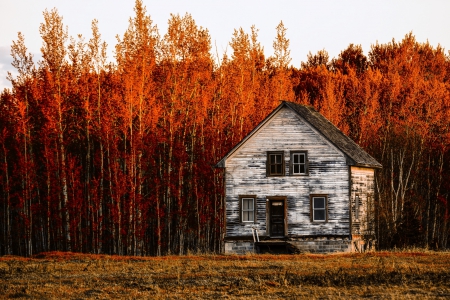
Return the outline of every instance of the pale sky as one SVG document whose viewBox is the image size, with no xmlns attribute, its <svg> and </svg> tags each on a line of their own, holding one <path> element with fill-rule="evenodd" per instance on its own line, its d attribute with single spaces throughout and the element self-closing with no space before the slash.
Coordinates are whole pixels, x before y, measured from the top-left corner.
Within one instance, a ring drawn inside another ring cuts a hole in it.
<svg viewBox="0 0 450 300">
<path fill-rule="evenodd" d="M 419 42 L 427 42 L 434 46 L 439 44 L 447 50 L 450 49 L 450 1 L 442 0 L 363 1 L 349 0 L 319 0 L 301 1 L 281 0 L 275 1 L 257 0 L 144 0 L 147 12 L 158 27 L 161 37 L 165 34 L 170 13 L 183 15 L 187 12 L 191 14 L 197 25 L 208 29 L 211 37 L 213 50 L 216 44 L 220 56 L 226 51 L 231 54 L 229 45 L 234 29 L 243 28 L 248 34 L 252 25 L 259 29 L 259 41 L 264 48 L 266 57 L 272 55 L 277 24 L 282 20 L 287 30 L 287 36 L 290 40 L 292 65 L 299 67 L 301 62 L 306 60 L 308 52 L 315 53 L 323 48 L 328 51 L 330 58 L 335 57 L 351 43 L 361 45 L 366 55 L 374 43 L 389 43 L 393 38 L 399 42 L 411 30 Z M 113 60 L 113 52 L 116 41 L 115 35 L 122 36 L 127 28 L 129 18 L 134 16 L 134 0 L 0 0 L 0 90 L 11 85 L 6 79 L 7 71 L 15 72 L 11 64 L 10 47 L 13 40 L 17 40 L 17 33 L 22 32 L 28 49 L 34 56 L 35 63 L 40 60 L 40 49 L 42 42 L 39 32 L 39 26 L 43 21 L 42 11 L 56 7 L 69 31 L 69 36 L 83 35 L 87 42 L 91 36 L 91 20 L 98 19 L 101 36 L 108 44 L 109 59 Z"/>
</svg>

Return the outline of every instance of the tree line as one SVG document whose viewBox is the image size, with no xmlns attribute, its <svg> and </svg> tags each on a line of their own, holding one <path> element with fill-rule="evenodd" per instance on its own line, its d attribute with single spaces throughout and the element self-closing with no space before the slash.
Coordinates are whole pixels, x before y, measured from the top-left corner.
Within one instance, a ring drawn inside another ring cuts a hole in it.
<svg viewBox="0 0 450 300">
<path fill-rule="evenodd" d="M 376 233 L 379 248 L 415 246 L 438 248 L 449 248 L 450 134 L 449 82 L 450 60 L 443 48 L 420 42 L 410 33 L 400 41 L 372 45 L 367 57 L 360 46 L 351 44 L 332 60 L 325 50 L 309 55 L 299 68 L 291 66 L 288 33 L 282 22 L 277 26 L 272 55 L 266 58 L 258 39 L 258 30 L 253 25 L 248 32 L 241 28 L 234 31 L 230 41 L 231 55 L 218 56 L 212 48 L 208 30 L 197 25 L 191 15 L 171 15 L 166 33 L 162 36 L 140 0 L 136 0 L 135 14 L 123 36 L 116 41 L 114 62 L 109 62 L 106 55 L 107 45 L 102 40 L 97 21 L 92 21 L 92 37 L 87 40 L 82 36 L 70 37 L 56 9 L 44 12 L 44 20 L 40 27 L 42 59 L 36 63 L 26 47 L 24 37 L 19 33 L 10 50 L 18 76 L 8 75 L 13 89 L 5 89 L 0 97 L 0 254 L 32 255 L 39 252 L 56 250 L 131 255 L 184 254 L 188 252 L 220 252 L 224 229 L 224 200 L 223 171 L 213 166 L 284 99 L 313 106 L 381 163 L 384 168 L 377 172 L 375 185 Z"/>
</svg>

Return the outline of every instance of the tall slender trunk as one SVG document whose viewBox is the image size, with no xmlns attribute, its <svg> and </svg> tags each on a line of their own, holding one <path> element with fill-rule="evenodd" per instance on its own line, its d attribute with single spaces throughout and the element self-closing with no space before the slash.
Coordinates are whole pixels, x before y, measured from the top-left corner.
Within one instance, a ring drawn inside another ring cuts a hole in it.
<svg viewBox="0 0 450 300">
<path fill-rule="evenodd" d="M 60 171 L 60 175 L 62 188 L 62 196 L 63 204 L 62 202 L 63 210 L 63 224 L 65 239 L 65 248 L 67 251 L 71 251 L 71 241 L 70 222 L 70 218 L 68 206 L 68 190 L 66 168 L 66 157 L 64 143 L 64 135 L 62 105 L 62 96 L 60 78 L 60 72 L 58 69 L 58 83 L 57 81 L 58 89 L 58 100 L 57 98 L 58 106 L 58 137 L 60 156 L 61 161 L 60 162 L 61 167 Z"/>
<path fill-rule="evenodd" d="M 93 227 L 96 225 L 94 212 L 92 211 L 95 207 L 92 202 L 91 195 L 91 173 L 90 169 L 91 161 L 91 148 L 90 133 L 90 129 L 89 131 L 91 116 L 90 118 L 89 103 L 89 97 L 85 100 L 87 101 L 86 108 L 87 112 L 86 133 L 86 146 L 87 150 L 86 155 L 85 183 L 86 205 L 85 207 L 86 211 L 86 216 L 90 223 L 91 241 L 90 246 L 88 251 L 96 250 L 97 243 L 96 228 Z"/>
<path fill-rule="evenodd" d="M 50 218 L 51 212 L 50 204 L 51 200 L 50 201 L 51 193 L 51 188 L 50 169 L 50 165 L 48 157 L 49 153 L 48 154 L 48 149 L 46 144 L 44 144 L 45 161 L 46 165 L 46 175 L 47 173 L 46 181 L 47 193 L 46 200 L 47 198 L 46 213 L 46 234 L 47 244 L 46 251 L 50 251 L 52 243 L 51 238 L 50 232 L 51 232 L 50 228 L 51 228 Z"/>
<path fill-rule="evenodd" d="M 112 165 L 110 145 L 110 139 L 109 134 L 107 134 L 106 141 L 106 149 L 109 181 L 109 190 L 111 202 L 111 211 L 115 211 L 116 215 L 116 221 L 113 216 L 111 222 L 111 226 L 113 237 L 113 253 L 121 255 L 123 254 L 122 249 L 122 237 L 121 233 L 122 225 L 121 227 L 122 222 L 120 202 L 120 196 L 116 193 L 115 193 L 113 184 L 115 184 L 117 188 L 118 183 L 117 172 L 116 167 L 114 173 L 112 170 Z M 117 223 L 114 222 L 117 221 Z"/>
<path fill-rule="evenodd" d="M 159 192 L 161 187 L 158 185 L 156 188 L 157 193 L 156 194 L 156 206 L 157 226 L 157 230 L 156 228 L 157 236 L 157 256 L 161 256 L 161 227 L 161 219 L 160 208 L 161 210 L 160 203 L 160 194 Z M 162 161 L 161 152 L 159 152 L 159 170 L 158 174 L 161 182 L 163 182 L 163 170 L 162 165 L 163 167 Z"/>
<path fill-rule="evenodd" d="M 99 240 L 98 253 L 102 252 L 103 244 L 103 211 L 104 181 L 104 153 L 103 142 L 100 132 L 98 135 L 99 140 L 100 162 L 100 171 L 99 194 L 99 225 Z M 101 72 L 97 71 L 97 91 L 98 95 L 97 102 L 97 111 L 98 117 L 97 122 L 97 126 L 101 128 L 102 127 L 101 100 L 101 86 L 100 73 Z"/>
<path fill-rule="evenodd" d="M 66 246 L 65 247 L 67 251 L 71 251 L 71 241 L 70 222 L 70 218 L 68 206 L 68 190 L 66 170 L 66 163 L 65 148 L 63 142 L 63 134 L 58 135 L 60 146 L 61 166 L 60 175 L 62 187 L 63 206 L 62 204 L 63 212 L 63 224 L 65 238 L 65 242 Z M 59 128 L 62 130 L 62 127 Z"/>
<path fill-rule="evenodd" d="M 6 191 L 6 205 L 5 214 L 6 212 L 5 221 L 5 254 L 9 254 L 8 255 L 12 254 L 12 247 L 11 224 L 11 210 L 10 187 L 10 183 L 8 166 L 7 151 L 5 144 L 6 143 L 2 143 L 3 152 L 4 156 L 5 176 L 5 181 L 6 185 L 4 188 Z"/>
<path fill-rule="evenodd" d="M 98 216 L 99 220 L 98 229 L 99 230 L 98 235 L 98 241 L 99 241 L 97 254 L 98 253 L 99 255 L 102 251 L 103 247 L 103 194 L 104 186 L 103 188 L 104 182 L 104 161 L 103 144 L 101 138 L 100 141 L 100 173 L 100 178 L 98 195 L 99 199 L 99 207 Z"/>
</svg>

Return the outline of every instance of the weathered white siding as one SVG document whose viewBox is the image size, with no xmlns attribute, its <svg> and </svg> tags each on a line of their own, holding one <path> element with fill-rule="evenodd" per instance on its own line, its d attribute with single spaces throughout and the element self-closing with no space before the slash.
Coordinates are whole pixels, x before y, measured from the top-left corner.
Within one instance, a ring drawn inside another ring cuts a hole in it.
<svg viewBox="0 0 450 300">
<path fill-rule="evenodd" d="M 275 196 L 287 196 L 288 236 L 322 235 L 346 235 L 350 234 L 349 223 L 349 170 L 344 155 L 290 109 L 283 108 L 226 160 L 226 233 L 227 237 L 236 236 L 252 236 L 251 227 L 256 224 L 240 224 L 238 195 L 257 195 L 257 226 L 261 235 L 266 235 L 266 197 Z M 328 194 L 328 223 L 311 223 L 310 218 L 310 194 Z M 309 174 L 301 176 L 290 176 L 289 169 L 290 151 L 303 150 L 308 151 Z M 266 171 L 267 151 L 284 151 L 285 163 L 285 176 L 279 177 L 266 177 Z"/>
<path fill-rule="evenodd" d="M 351 200 L 352 222 L 352 235 L 373 235 L 374 233 L 374 185 L 374 169 L 357 167 L 351 167 Z M 359 206 L 356 202 L 356 197 L 359 197 Z M 357 219 L 356 212 L 359 208 L 358 218 Z"/>
</svg>

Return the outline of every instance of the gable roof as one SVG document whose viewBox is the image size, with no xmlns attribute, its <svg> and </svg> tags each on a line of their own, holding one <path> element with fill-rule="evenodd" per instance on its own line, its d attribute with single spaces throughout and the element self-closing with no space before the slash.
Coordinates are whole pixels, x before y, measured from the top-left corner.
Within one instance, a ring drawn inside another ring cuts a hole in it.
<svg viewBox="0 0 450 300">
<path fill-rule="evenodd" d="M 282 101 L 282 103 L 273 111 L 231 150 L 216 164 L 216 167 L 225 167 L 225 160 L 237 150 L 249 139 L 282 108 L 285 107 L 289 108 L 307 122 L 314 128 L 324 137 L 336 147 L 345 154 L 349 165 L 374 168 L 382 168 L 382 165 L 366 152 L 350 138 L 343 133 L 326 118 L 312 107 L 298 104 L 286 101 Z"/>
</svg>

